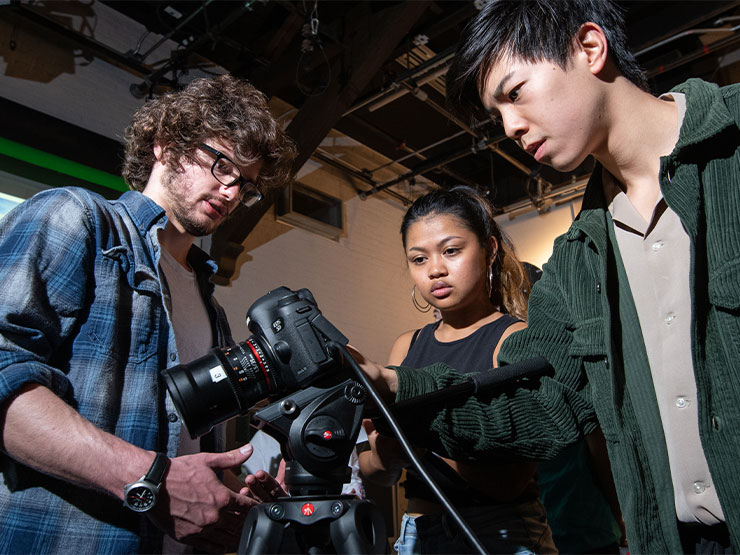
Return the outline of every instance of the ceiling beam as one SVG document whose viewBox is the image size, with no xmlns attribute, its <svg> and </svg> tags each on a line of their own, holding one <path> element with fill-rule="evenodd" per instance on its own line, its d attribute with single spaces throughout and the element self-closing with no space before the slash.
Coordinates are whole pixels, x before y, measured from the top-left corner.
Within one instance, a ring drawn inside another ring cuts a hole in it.
<svg viewBox="0 0 740 555">
<path fill-rule="evenodd" d="M 319 95 L 307 99 L 286 130 L 298 146 L 298 156 L 294 165 L 294 171 L 298 171 L 367 86 L 395 49 L 428 7 L 429 0 L 400 3 L 373 14 L 368 13 L 369 4 L 361 3 L 345 16 L 345 51 L 335 59 L 332 68 L 332 80 L 326 91 Z M 282 190 L 266 191 L 265 200 L 248 211 L 240 207 L 229 221 L 220 227 L 213 237 L 211 252 L 220 269 L 214 280 L 218 284 L 227 285 L 236 271 L 236 260 L 243 249 L 242 243 L 263 216 L 272 206 Z"/>
</svg>

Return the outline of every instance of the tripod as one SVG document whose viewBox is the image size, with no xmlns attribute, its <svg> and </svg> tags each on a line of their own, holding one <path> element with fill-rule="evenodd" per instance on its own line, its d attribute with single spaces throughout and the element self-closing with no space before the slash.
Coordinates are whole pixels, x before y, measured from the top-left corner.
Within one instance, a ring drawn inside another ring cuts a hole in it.
<svg viewBox="0 0 740 555">
<path fill-rule="evenodd" d="M 358 437 L 366 393 L 363 387 L 350 379 L 342 383 L 325 388 L 315 386 L 297 392 L 258 411 L 253 418 L 253 424 L 279 441 L 286 464 L 286 484 L 291 496 L 260 504 L 249 512 L 242 531 L 238 554 L 285 553 L 386 553 L 386 534 L 383 516 L 373 502 L 341 494 L 342 484 L 349 480 L 348 459 Z"/>
</svg>

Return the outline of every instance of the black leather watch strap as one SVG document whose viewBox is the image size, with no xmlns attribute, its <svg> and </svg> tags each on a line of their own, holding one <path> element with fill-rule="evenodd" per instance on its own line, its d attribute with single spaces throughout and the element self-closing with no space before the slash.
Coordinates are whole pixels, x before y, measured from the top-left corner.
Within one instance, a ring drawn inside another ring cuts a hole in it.
<svg viewBox="0 0 740 555">
<path fill-rule="evenodd" d="M 164 475 L 169 463 L 168 457 L 162 453 L 157 453 L 151 466 L 144 478 L 146 481 L 159 486 L 163 481 Z"/>
</svg>

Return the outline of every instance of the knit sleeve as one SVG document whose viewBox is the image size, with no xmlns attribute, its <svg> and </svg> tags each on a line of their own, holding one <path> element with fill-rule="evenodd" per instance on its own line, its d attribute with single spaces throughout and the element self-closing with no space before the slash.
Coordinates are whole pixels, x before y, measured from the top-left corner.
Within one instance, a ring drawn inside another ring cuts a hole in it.
<svg viewBox="0 0 740 555">
<path fill-rule="evenodd" d="M 413 427 L 416 443 L 436 449 L 457 460 L 474 459 L 490 455 L 508 458 L 521 457 L 539 459 L 551 459 L 560 451 L 594 429 L 596 421 L 580 356 L 571 355 L 572 328 L 553 262 L 533 289 L 529 306 L 530 321 L 527 329 L 512 334 L 503 344 L 499 358 L 502 365 L 537 356 L 545 356 L 554 368 L 554 374 L 535 382 L 531 388 L 512 388 L 448 403 L 444 408 L 415 411 Z M 441 363 L 419 370 L 397 368 L 398 384 L 397 402 L 458 383 L 463 378 L 453 369 Z"/>
</svg>

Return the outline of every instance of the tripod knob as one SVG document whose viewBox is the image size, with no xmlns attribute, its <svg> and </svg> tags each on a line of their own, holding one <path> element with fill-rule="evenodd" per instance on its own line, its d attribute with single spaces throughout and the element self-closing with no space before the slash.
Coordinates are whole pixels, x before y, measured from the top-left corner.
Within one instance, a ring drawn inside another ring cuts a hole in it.
<svg viewBox="0 0 740 555">
<path fill-rule="evenodd" d="M 318 457 L 329 458 L 336 455 L 334 444 L 339 443 L 346 440 L 346 433 L 340 422 L 336 419 L 330 416 L 320 416 L 315 418 L 305 427 L 304 438 L 306 442 L 306 447 L 313 455 Z"/>
</svg>

